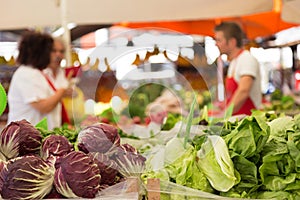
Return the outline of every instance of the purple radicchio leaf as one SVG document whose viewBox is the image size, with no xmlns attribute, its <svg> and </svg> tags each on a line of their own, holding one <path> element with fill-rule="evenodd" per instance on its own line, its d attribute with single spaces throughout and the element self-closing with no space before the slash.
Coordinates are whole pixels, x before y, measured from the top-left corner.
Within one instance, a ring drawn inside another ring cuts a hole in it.
<svg viewBox="0 0 300 200">
<path fill-rule="evenodd" d="M 0 151 L 8 160 L 20 156 L 32 154 L 37 154 L 39 153 L 42 141 L 42 136 L 40 132 L 30 123 L 26 120 L 22 120 L 20 121 L 16 121 L 12 122 L 5 127 L 2 131 L 0 135 Z"/>
<path fill-rule="evenodd" d="M 78 149 L 86 153 L 93 152 L 105 153 L 113 151 L 116 147 L 120 146 L 120 137 L 118 131 L 118 129 L 112 125 L 104 123 L 96 123 L 96 124 L 89 126 L 88 126 L 80 131 L 78 135 Z"/>
<path fill-rule="evenodd" d="M 29 156 L 23 156 L 19 157 L 9 160 L 3 169 L 0 174 L 0 191 L 2 198 L 7 199 L 41 199 L 47 195 L 52 190 L 54 178 L 54 172 L 55 170 L 53 166 L 48 164 L 39 157 L 34 155 Z"/>
<path fill-rule="evenodd" d="M 59 135 L 50 135 L 46 137 L 42 143 L 41 153 L 41 157 L 45 160 L 49 158 L 51 156 L 59 157 L 65 155 L 74 150 L 73 146 L 65 136 Z"/>
<path fill-rule="evenodd" d="M 92 152 L 88 154 L 95 162 L 98 166 L 100 171 L 101 179 L 100 185 L 112 185 L 116 182 L 116 178 L 118 173 L 117 164 L 111 159 L 106 155 L 101 153 L 96 153 Z"/>
<path fill-rule="evenodd" d="M 68 198 L 76 198 L 80 197 L 87 198 L 94 198 L 98 192 L 100 187 L 101 176 L 100 175 L 100 171 L 96 163 L 86 154 L 82 152 L 78 151 L 73 151 L 61 157 L 56 161 L 55 166 L 56 170 L 55 174 L 54 183 L 57 192 L 64 196 Z"/>
<path fill-rule="evenodd" d="M 125 144 L 121 145 L 117 152 L 112 157 L 113 160 L 117 163 L 119 171 L 122 175 L 126 177 L 135 176 L 140 176 L 140 174 L 144 172 L 146 158 L 139 154 L 136 149 L 132 146 L 128 144 Z"/>
</svg>

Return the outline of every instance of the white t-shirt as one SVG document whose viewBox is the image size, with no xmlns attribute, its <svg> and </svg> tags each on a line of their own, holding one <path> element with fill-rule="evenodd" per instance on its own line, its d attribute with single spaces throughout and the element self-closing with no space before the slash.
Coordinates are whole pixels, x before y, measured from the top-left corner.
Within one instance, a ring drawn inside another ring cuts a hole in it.
<svg viewBox="0 0 300 200">
<path fill-rule="evenodd" d="M 254 83 L 251 89 L 250 93 L 250 97 L 257 109 L 261 108 L 262 98 L 261 82 L 260 67 L 258 62 L 255 57 L 253 57 L 249 51 L 245 50 L 239 55 L 239 56 L 231 61 L 228 70 L 228 76 L 231 77 L 233 76 L 235 81 L 239 84 L 240 78 L 241 76 L 245 75 L 249 75 L 253 77 L 254 77 Z"/>
<path fill-rule="evenodd" d="M 50 112 L 46 114 L 42 114 L 31 106 L 30 103 L 46 98 L 54 94 L 54 92 L 40 70 L 27 66 L 20 66 L 16 71 L 13 76 L 10 85 L 8 93 L 8 102 L 9 106 L 8 121 L 9 124 L 12 121 L 16 121 L 20 120 L 25 119 L 31 123 L 31 124 L 35 125 L 44 118 L 47 117 L 48 127 L 50 130 L 61 125 L 61 104 L 59 104 Z"/>
</svg>

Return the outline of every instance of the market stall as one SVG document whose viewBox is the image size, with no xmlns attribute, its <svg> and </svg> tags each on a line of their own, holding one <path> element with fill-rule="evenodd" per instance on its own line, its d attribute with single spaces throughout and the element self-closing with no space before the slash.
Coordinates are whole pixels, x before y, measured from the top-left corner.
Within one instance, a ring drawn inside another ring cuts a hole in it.
<svg viewBox="0 0 300 200">
<path fill-rule="evenodd" d="M 49 130 L 46 118 L 35 124 L 29 123 L 26 119 L 5 124 L 1 127 L 0 138 L 0 194 L 3 199 L 61 199 L 65 198 L 100 199 L 130 199 L 134 200 L 175 199 L 300 199 L 299 152 L 300 114 L 287 112 L 297 110 L 294 99 L 280 92 L 272 94 L 270 103 L 259 110 L 253 110 L 251 115 L 232 115 L 232 107 L 228 106 L 226 112 L 221 115 L 215 116 L 209 113 L 216 103 L 219 72 L 214 62 L 208 64 L 203 46 L 192 38 L 174 31 L 191 34 L 198 33 L 208 35 L 212 34 L 195 28 L 199 26 L 209 28 L 211 32 L 219 19 L 205 20 L 203 18 L 225 17 L 221 20 L 241 20 L 248 29 L 248 39 L 265 36 L 296 25 L 279 20 L 280 13 L 264 13 L 242 17 L 231 17 L 272 10 L 272 1 L 266 0 L 246 2 L 233 0 L 204 2 L 198 1 L 153 1 L 143 2 L 134 0 L 128 3 L 93 1 L 45 1 L 41 7 L 48 7 L 47 13 L 40 18 L 36 17 L 38 12 L 45 13 L 44 9 L 38 9 L 34 16 L 24 8 L 33 4 L 36 9 L 40 1 L 3 1 L 7 8 L 0 16 L 10 14 L 13 7 L 17 13 L 24 16 L 1 22 L 0 29 L 32 26 L 59 25 L 66 27 L 68 22 L 87 23 L 118 23 L 125 20 L 131 22 L 124 25 L 141 26 L 143 21 L 172 20 L 168 22 L 150 23 L 170 29 L 150 29 L 152 40 L 144 40 L 141 33 L 123 33 L 118 36 L 126 35 L 126 44 L 121 47 L 114 44 L 113 37 L 109 42 L 98 46 L 90 53 L 86 62 L 80 62 L 76 53 L 70 60 L 72 64 L 77 62 L 79 66 L 67 66 L 66 71 L 75 71 L 72 82 L 80 95 L 65 100 L 73 122 Z M 6 93 L 0 82 L 0 117 L 7 106 Z M 277 26 L 268 22 L 265 29 L 250 25 L 255 22 L 267 21 L 267 15 L 278 21 Z M 170 40 L 154 37 L 167 33 L 174 37 Z M 170 43 L 182 39 L 189 41 L 173 47 Z M 205 4 L 208 8 L 199 13 L 199 8 Z M 166 15 L 166 11 L 179 15 Z M 173 20 L 189 20 L 182 22 L 174 22 Z M 142 40 L 148 44 L 139 45 Z"/>
</svg>

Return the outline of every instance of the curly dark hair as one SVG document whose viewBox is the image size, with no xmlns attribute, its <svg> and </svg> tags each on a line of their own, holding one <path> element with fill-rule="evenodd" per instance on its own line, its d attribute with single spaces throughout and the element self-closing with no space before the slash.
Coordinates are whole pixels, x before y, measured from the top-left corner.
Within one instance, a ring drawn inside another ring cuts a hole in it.
<svg viewBox="0 0 300 200">
<path fill-rule="evenodd" d="M 29 65 L 33 67 L 41 70 L 45 69 L 50 62 L 50 56 L 53 46 L 54 41 L 52 37 L 48 34 L 34 31 L 28 31 L 23 34 L 23 35 L 20 42 L 18 47 L 19 53 L 16 61 L 20 64 L 27 65 Z"/>
</svg>

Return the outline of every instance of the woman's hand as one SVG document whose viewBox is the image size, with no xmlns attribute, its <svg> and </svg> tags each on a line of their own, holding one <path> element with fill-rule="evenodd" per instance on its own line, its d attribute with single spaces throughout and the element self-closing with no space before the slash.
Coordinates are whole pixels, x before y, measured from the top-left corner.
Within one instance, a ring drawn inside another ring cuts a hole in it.
<svg viewBox="0 0 300 200">
<path fill-rule="evenodd" d="M 72 88 L 73 87 L 68 87 L 70 88 L 65 89 L 63 97 L 68 97 L 69 98 L 76 97 L 78 95 L 77 91 Z"/>
</svg>

